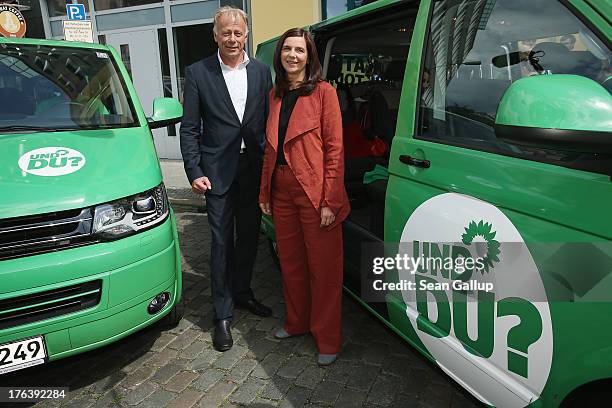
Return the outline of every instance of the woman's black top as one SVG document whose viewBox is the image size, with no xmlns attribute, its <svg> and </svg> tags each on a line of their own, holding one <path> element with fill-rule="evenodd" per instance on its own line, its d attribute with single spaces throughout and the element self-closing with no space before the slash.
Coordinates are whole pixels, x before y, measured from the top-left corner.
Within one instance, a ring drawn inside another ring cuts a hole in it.
<svg viewBox="0 0 612 408">
<path fill-rule="evenodd" d="M 297 89 L 287 91 L 282 98 L 281 107 L 279 117 L 278 140 L 278 152 L 276 162 L 277 165 L 284 165 L 288 164 L 284 154 L 284 143 L 289 120 L 296 103 L 299 96 L 303 94 L 303 90 L 300 88 L 295 88 Z"/>
</svg>

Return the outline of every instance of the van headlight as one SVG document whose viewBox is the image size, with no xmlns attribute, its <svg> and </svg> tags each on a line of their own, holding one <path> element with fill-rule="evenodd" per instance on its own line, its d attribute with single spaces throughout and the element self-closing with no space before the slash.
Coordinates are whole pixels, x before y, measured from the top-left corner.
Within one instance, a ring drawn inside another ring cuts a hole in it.
<svg viewBox="0 0 612 408">
<path fill-rule="evenodd" d="M 163 183 L 158 186 L 139 194 L 104 204 L 95 207 L 92 234 L 106 240 L 111 240 L 121 238 L 153 227 L 165 221 L 169 213 L 169 205 L 165 189 Z"/>
</svg>

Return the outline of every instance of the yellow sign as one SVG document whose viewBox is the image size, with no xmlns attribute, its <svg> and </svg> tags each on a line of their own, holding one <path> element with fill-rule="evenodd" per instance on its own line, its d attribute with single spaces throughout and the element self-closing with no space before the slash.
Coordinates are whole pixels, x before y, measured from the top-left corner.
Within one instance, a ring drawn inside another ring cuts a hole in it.
<svg viewBox="0 0 612 408">
<path fill-rule="evenodd" d="M 11 38 L 19 38 L 23 37 L 26 31 L 26 23 L 24 17 L 18 9 L 9 5 L 2 4 L 0 7 L 0 35 Z"/>
</svg>

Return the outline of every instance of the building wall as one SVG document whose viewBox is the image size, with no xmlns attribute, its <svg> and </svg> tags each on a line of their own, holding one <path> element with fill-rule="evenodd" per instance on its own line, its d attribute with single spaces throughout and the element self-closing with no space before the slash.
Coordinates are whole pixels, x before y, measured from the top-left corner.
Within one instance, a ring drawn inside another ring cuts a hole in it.
<svg viewBox="0 0 612 408">
<path fill-rule="evenodd" d="M 280 35 L 289 28 L 306 26 L 321 21 L 321 0 L 294 0 L 288 1 L 266 0 L 251 0 L 250 10 L 252 43 L 255 55 L 257 45 L 269 39 Z"/>
</svg>

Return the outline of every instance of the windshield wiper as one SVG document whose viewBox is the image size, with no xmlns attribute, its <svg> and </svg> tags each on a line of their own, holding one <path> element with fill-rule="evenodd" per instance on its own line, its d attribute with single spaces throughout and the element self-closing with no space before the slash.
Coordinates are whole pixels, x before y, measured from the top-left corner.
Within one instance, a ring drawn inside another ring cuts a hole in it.
<svg viewBox="0 0 612 408">
<path fill-rule="evenodd" d="M 0 126 L 0 133 L 21 132 L 27 131 L 40 132 L 48 132 L 69 131 L 73 131 L 79 128 L 72 128 L 48 127 L 40 126 L 18 125 L 14 125 L 12 126 Z"/>
</svg>

